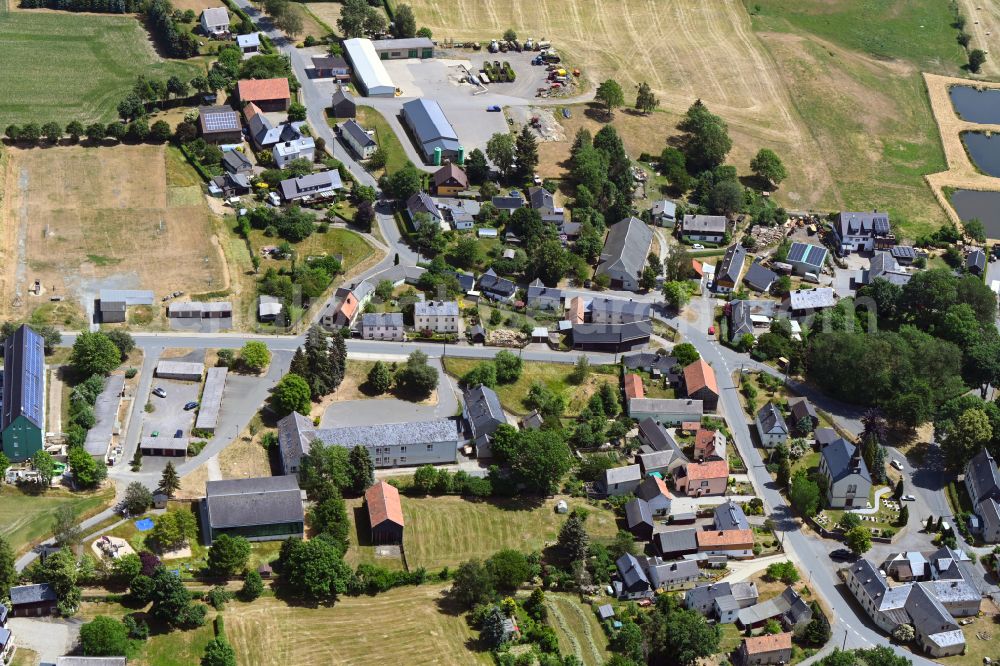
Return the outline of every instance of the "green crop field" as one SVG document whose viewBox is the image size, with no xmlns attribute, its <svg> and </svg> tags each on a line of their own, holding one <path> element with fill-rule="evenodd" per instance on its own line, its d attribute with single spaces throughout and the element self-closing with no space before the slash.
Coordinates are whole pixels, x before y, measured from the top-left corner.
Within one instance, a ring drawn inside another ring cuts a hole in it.
<svg viewBox="0 0 1000 666">
<path fill-rule="evenodd" d="M 156 55 L 145 30 L 136 18 L 129 16 L 99 16 L 49 12 L 12 11 L 2 14 L 0 28 L 0 128 L 16 123 L 56 121 L 64 125 L 73 119 L 86 123 L 112 120 L 116 115 L 116 107 L 139 74 L 160 78 L 178 75 L 187 80 L 199 72 L 196 65 L 187 62 L 163 60 Z"/>
</svg>

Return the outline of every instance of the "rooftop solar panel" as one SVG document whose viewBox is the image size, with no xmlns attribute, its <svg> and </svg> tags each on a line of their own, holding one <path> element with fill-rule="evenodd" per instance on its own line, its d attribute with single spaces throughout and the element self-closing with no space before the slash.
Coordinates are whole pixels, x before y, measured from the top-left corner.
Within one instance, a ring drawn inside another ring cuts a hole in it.
<svg viewBox="0 0 1000 666">
<path fill-rule="evenodd" d="M 793 243 L 788 253 L 787 258 L 790 261 L 801 261 L 805 256 L 808 249 L 807 245 L 800 243 Z"/>
<path fill-rule="evenodd" d="M 874 229 L 876 233 L 888 233 L 889 229 L 890 229 L 889 222 L 887 217 L 876 217 L 874 220 Z"/>
<path fill-rule="evenodd" d="M 238 122 L 236 112 L 214 112 L 204 114 L 204 123 L 206 128 L 210 131 L 234 130 L 238 129 Z"/>
</svg>

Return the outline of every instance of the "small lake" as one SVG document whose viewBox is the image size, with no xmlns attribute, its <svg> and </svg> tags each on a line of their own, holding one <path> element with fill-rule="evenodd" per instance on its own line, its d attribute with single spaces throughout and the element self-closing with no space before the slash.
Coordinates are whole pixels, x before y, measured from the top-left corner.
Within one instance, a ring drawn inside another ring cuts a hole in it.
<svg viewBox="0 0 1000 666">
<path fill-rule="evenodd" d="M 961 220 L 979 219 L 983 225 L 988 238 L 1000 238 L 1000 192 L 995 192 L 958 189 L 951 195 L 951 203 Z"/>
<path fill-rule="evenodd" d="M 963 143 L 973 162 L 978 169 L 989 176 L 1000 177 L 1000 134 L 987 135 L 981 132 L 963 132 L 961 136 Z"/>
<path fill-rule="evenodd" d="M 960 117 L 969 122 L 985 124 L 1000 124 L 1000 89 L 991 89 L 981 90 L 968 86 L 950 86 L 949 93 L 953 106 Z"/>
</svg>

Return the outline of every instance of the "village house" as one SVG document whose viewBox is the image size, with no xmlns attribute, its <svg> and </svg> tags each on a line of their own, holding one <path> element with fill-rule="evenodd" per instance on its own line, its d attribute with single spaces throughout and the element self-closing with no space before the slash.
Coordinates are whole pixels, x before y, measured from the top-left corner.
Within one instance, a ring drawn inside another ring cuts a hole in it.
<svg viewBox="0 0 1000 666">
<path fill-rule="evenodd" d="M 554 195 L 543 187 L 531 187 L 528 191 L 528 199 L 530 206 L 540 214 L 542 221 L 558 225 L 562 225 L 565 220 L 565 213 L 564 208 L 555 206 Z"/>
<path fill-rule="evenodd" d="M 250 175 L 253 171 L 253 165 L 241 150 L 230 150 L 223 153 L 221 164 L 226 172 L 233 175 Z"/>
<path fill-rule="evenodd" d="M 362 313 L 362 338 L 368 340 L 378 340 L 401 341 L 406 339 L 403 314 L 399 312 L 390 313 Z"/>
<path fill-rule="evenodd" d="M 288 179 L 280 181 L 279 186 L 283 200 L 287 202 L 319 200 L 333 197 L 343 186 L 338 170 L 330 170 L 322 172 L 311 173 L 301 177 Z"/>
<path fill-rule="evenodd" d="M 311 61 L 312 66 L 311 71 L 307 69 L 307 74 L 311 78 L 332 79 L 339 83 L 350 83 L 351 69 L 344 57 L 337 55 L 327 54 L 312 56 Z M 333 101 L 335 107 L 337 101 L 335 92 Z M 349 117 L 347 116 L 337 116 L 340 117 Z"/>
<path fill-rule="evenodd" d="M 276 167 L 283 168 L 291 161 L 299 159 L 304 159 L 311 163 L 315 161 L 315 140 L 311 137 L 303 137 L 292 141 L 279 142 L 272 147 L 272 155 Z"/>
<path fill-rule="evenodd" d="M 697 561 L 693 560 L 685 560 L 670 562 L 665 562 L 657 557 L 646 557 L 645 562 L 650 582 L 654 590 L 661 591 L 674 591 L 688 588 L 700 578 L 701 573 Z"/>
<path fill-rule="evenodd" d="M 419 331 L 430 331 L 436 333 L 458 333 L 461 325 L 461 320 L 458 303 L 454 301 L 432 301 L 419 301 L 414 304 L 414 328 Z"/>
<path fill-rule="evenodd" d="M 455 196 L 468 189 L 469 185 L 468 178 L 465 172 L 456 163 L 447 163 L 437 170 L 431 176 L 431 181 L 434 193 L 438 196 Z"/>
<path fill-rule="evenodd" d="M 734 662 L 736 666 L 754 666 L 774 664 L 786 664 L 791 662 L 792 650 L 792 635 L 789 631 L 784 633 L 744 637 L 735 655 Z"/>
<path fill-rule="evenodd" d="M 833 226 L 834 235 L 840 249 L 840 253 L 845 255 L 853 252 L 870 251 L 877 249 L 887 249 L 893 245 L 895 240 L 891 233 L 891 227 L 888 213 L 875 211 L 871 212 L 840 212 Z"/>
<path fill-rule="evenodd" d="M 719 397 L 719 390 L 714 371 L 710 365 L 703 359 L 699 359 L 685 367 L 683 375 L 686 394 L 688 398 L 701 401 L 705 410 L 710 411 L 715 411 Z"/>
<path fill-rule="evenodd" d="M 670 515 L 673 498 L 662 477 L 657 476 L 650 476 L 646 475 L 633 493 L 648 505 L 651 515 L 655 518 Z"/>
<path fill-rule="evenodd" d="M 979 522 L 978 530 L 981 537 L 986 543 L 1000 542 L 1000 473 L 995 460 L 988 450 L 984 448 L 971 459 L 966 468 L 964 483 L 972 505 Z"/>
<path fill-rule="evenodd" d="M 843 508 L 866 507 L 872 486 L 871 475 L 858 447 L 841 438 L 824 448 L 821 452 L 819 471 L 828 479 L 827 505 L 832 508 Z"/>
<path fill-rule="evenodd" d="M 716 530 L 724 531 L 731 530 L 746 530 L 750 529 L 750 524 L 741 506 L 733 501 L 730 500 L 716 507 L 713 520 Z"/>
<path fill-rule="evenodd" d="M 494 270 L 490 268 L 479 278 L 479 288 L 483 296 L 491 300 L 502 302 L 510 302 L 516 293 L 517 287 L 515 283 L 510 280 L 498 276 Z"/>
<path fill-rule="evenodd" d="M 661 227 L 672 228 L 676 225 L 676 206 L 675 202 L 665 199 L 654 201 L 651 208 L 650 215 L 651 223 Z"/>
<path fill-rule="evenodd" d="M 728 248 L 716 271 L 713 286 L 714 291 L 724 294 L 730 293 L 735 290 L 740 280 L 747 254 L 745 248 L 737 242 Z"/>
<path fill-rule="evenodd" d="M 759 597 L 756 584 L 751 582 L 723 582 L 701 585 L 687 591 L 684 596 L 684 605 L 686 609 L 696 611 L 707 617 L 713 617 L 723 624 L 734 623 L 738 616 L 738 610 L 755 604 Z M 720 605 L 725 611 L 719 613 Z M 721 604 L 716 603 L 721 600 Z"/>
<path fill-rule="evenodd" d="M 215 38 L 221 37 L 229 34 L 230 30 L 230 19 L 228 11 L 224 6 L 204 9 L 201 15 L 199 23 L 203 33 L 207 36 Z"/>
<path fill-rule="evenodd" d="M 777 619 L 787 631 L 800 629 L 812 619 L 812 611 L 810 605 L 789 585 L 779 596 L 740 610 L 738 616 L 738 624 L 745 629 L 754 629 L 763 627 L 768 620 Z"/>
<path fill-rule="evenodd" d="M 552 288 L 546 287 L 540 279 L 537 278 L 529 284 L 526 293 L 527 306 L 537 310 L 562 311 L 563 296 L 562 291 L 556 288 Z"/>
<path fill-rule="evenodd" d="M 642 479 L 640 467 L 637 463 L 628 466 L 606 469 L 596 483 L 596 487 L 599 492 L 608 496 L 621 496 L 634 493 Z"/>
<path fill-rule="evenodd" d="M 729 472 L 729 465 L 727 460 L 714 460 L 700 463 L 689 463 L 683 469 L 680 475 L 675 477 L 675 486 L 679 492 L 683 492 L 690 496 L 695 497 L 724 494 L 727 487 Z"/>
<path fill-rule="evenodd" d="M 686 528 L 663 531 L 655 534 L 653 540 L 656 551 L 665 559 L 678 559 L 688 555 L 692 555 L 698 552 L 697 536 L 698 528 Z"/>
<path fill-rule="evenodd" d="M 872 284 L 877 279 L 882 279 L 901 287 L 906 285 L 913 277 L 901 267 L 894 256 L 890 252 L 878 251 L 873 254 L 869 262 L 869 268 L 860 270 L 852 285 L 855 288 Z"/>
<path fill-rule="evenodd" d="M 800 289 L 791 291 L 788 296 L 784 299 L 783 303 L 793 317 L 804 317 L 824 309 L 833 308 L 836 304 L 836 295 L 833 288 L 822 287 L 814 289 Z"/>
<path fill-rule="evenodd" d="M 631 600 L 647 598 L 653 596 L 653 589 L 646 573 L 638 558 L 630 553 L 625 553 L 616 561 L 617 577 L 613 584 L 616 598 L 624 600 Z"/>
<path fill-rule="evenodd" d="M 703 215 L 696 215 L 686 214 L 682 221 L 681 234 L 684 239 L 690 241 L 704 241 L 722 245 L 728 232 L 728 221 L 725 216 Z"/>
<path fill-rule="evenodd" d="M 354 96 L 341 85 L 333 94 L 331 98 L 330 114 L 333 118 L 342 119 L 352 119 L 356 118 L 356 102 Z"/>
<path fill-rule="evenodd" d="M 243 35 L 237 35 L 237 45 L 241 52 L 244 60 L 259 54 L 261 44 L 259 31 Z"/>
<path fill-rule="evenodd" d="M 654 529 L 654 521 L 651 510 L 648 503 L 644 500 L 639 498 L 634 498 L 625 504 L 624 510 L 627 529 L 633 534 L 637 540 L 642 542 L 649 541 L 652 537 Z"/>
<path fill-rule="evenodd" d="M 592 323 L 599 324 L 622 324 L 651 319 L 652 308 L 651 304 L 617 299 L 596 298 L 591 300 L 587 309 Z"/>
<path fill-rule="evenodd" d="M 242 110 L 247 123 L 247 128 L 251 141 L 257 150 L 268 149 L 279 143 L 298 140 L 303 136 L 301 130 L 302 122 L 284 122 L 275 126 L 255 103 L 248 103 Z"/>
<path fill-rule="evenodd" d="M 707 555 L 723 555 L 729 558 L 738 559 L 748 559 L 754 556 L 753 552 L 754 540 L 753 531 L 749 529 L 741 529 L 737 530 L 706 530 L 697 532 L 697 540 L 699 553 L 703 553 Z"/>
<path fill-rule="evenodd" d="M 646 265 L 653 239 L 653 231 L 639 219 L 630 217 L 611 226 L 595 275 L 607 275 L 612 289 L 634 291 L 638 289 L 640 276 Z"/>
<path fill-rule="evenodd" d="M 696 461 L 717 460 L 723 460 L 727 458 L 726 451 L 726 439 L 724 434 L 718 430 L 711 430 L 700 427 L 695 436 L 694 451 L 694 457 Z"/>
<path fill-rule="evenodd" d="M 743 279 L 743 284 L 753 290 L 759 292 L 764 293 L 769 292 L 772 286 L 778 280 L 778 275 L 770 269 L 763 266 L 758 259 L 755 258 Z"/>
<path fill-rule="evenodd" d="M 512 190 L 507 194 L 503 194 L 492 197 L 491 202 L 498 212 L 505 211 L 510 214 L 526 205 L 526 201 L 523 194 L 518 190 Z"/>
<path fill-rule="evenodd" d="M 695 421 L 700 422 L 704 412 L 702 400 L 680 399 L 669 399 L 637 398 L 628 401 L 627 410 L 630 418 L 641 421 L 648 418 L 660 424 L 676 426 L 688 421 Z"/>
<path fill-rule="evenodd" d="M 806 398 L 802 398 L 792 399 L 788 401 L 793 427 L 803 435 L 814 430 L 819 426 L 819 417 L 810 401 Z M 808 429 L 804 429 L 800 426 L 804 424 L 808 424 Z"/>
<path fill-rule="evenodd" d="M 10 617 L 24 617 L 50 615 L 56 612 L 57 608 L 58 597 L 54 587 L 47 583 L 40 583 L 11 587 L 9 591 L 10 611 Z"/>
<path fill-rule="evenodd" d="M 370 159 L 378 149 L 378 145 L 375 141 L 355 120 L 350 119 L 340 125 L 340 136 L 351 148 L 357 156 L 363 160 Z"/>
<path fill-rule="evenodd" d="M 771 449 L 780 444 L 786 444 L 789 436 L 789 429 L 781 412 L 773 402 L 767 402 L 757 413 L 755 417 L 755 424 L 762 446 L 767 449 Z"/>
<path fill-rule="evenodd" d="M 466 389 L 463 395 L 463 416 L 469 431 L 470 439 L 475 446 L 477 458 L 492 458 L 492 436 L 501 425 L 507 424 L 507 418 L 496 392 L 491 388 L 481 385 L 473 388 Z"/>
</svg>

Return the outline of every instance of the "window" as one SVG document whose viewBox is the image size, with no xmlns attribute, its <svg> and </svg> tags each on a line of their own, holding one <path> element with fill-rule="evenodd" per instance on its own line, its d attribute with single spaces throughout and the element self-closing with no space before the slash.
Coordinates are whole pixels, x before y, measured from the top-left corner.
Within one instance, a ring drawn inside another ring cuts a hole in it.
<svg viewBox="0 0 1000 666">
<path fill-rule="evenodd" d="M 702 481 L 701 483 L 701 487 L 705 487 L 709 486 L 709 482 L 707 481 Z"/>
<path fill-rule="evenodd" d="M 852 484 L 847 486 L 847 493 L 852 494 L 857 492 L 857 486 L 856 484 Z"/>
<path fill-rule="evenodd" d="M 426 450 L 428 451 L 432 451 L 433 449 L 433 444 L 427 444 L 426 446 Z"/>
<path fill-rule="evenodd" d="M 405 456 L 400 457 L 400 463 L 405 463 L 407 459 Z"/>
<path fill-rule="evenodd" d="M 400 447 L 400 451 L 401 453 L 406 452 L 406 447 L 407 446 L 403 445 Z"/>
</svg>

